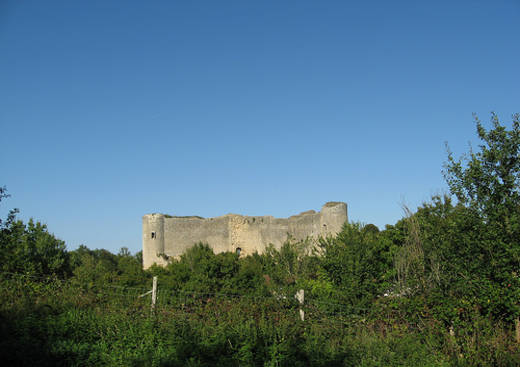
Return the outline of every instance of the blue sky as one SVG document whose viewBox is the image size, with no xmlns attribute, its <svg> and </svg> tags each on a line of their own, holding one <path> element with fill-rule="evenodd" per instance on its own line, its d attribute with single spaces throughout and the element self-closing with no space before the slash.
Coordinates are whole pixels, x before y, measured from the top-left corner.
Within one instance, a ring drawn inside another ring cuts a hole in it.
<svg viewBox="0 0 520 367">
<path fill-rule="evenodd" d="M 309 209 L 319 210 L 326 201 L 346 201 L 349 206 L 349 220 L 379 225 L 392 224 L 402 217 L 402 202 L 414 208 L 435 194 L 447 191 L 441 172 L 446 156 L 444 144 L 446 140 L 457 155 L 467 151 L 469 141 L 475 142 L 473 111 L 487 124 L 491 110 L 509 124 L 512 114 L 520 111 L 520 1 L 199 1 L 1 1 L 0 12 L 0 186 L 6 185 L 13 197 L 0 204 L 1 216 L 11 207 L 20 207 L 22 219 L 34 218 L 46 223 L 51 231 L 72 249 L 81 244 L 116 251 L 126 245 L 133 253 L 141 249 L 141 215 L 152 212 L 210 217 L 231 213 L 285 217 Z"/>
</svg>

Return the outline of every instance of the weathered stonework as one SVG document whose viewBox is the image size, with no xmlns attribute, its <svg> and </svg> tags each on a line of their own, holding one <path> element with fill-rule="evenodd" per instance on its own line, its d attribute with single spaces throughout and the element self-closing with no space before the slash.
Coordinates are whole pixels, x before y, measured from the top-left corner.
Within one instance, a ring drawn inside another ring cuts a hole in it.
<svg viewBox="0 0 520 367">
<path fill-rule="evenodd" d="M 329 202 L 324 205 L 320 212 L 309 211 L 287 218 L 275 218 L 271 216 L 246 216 L 230 214 L 214 218 L 204 218 L 195 216 L 185 217 L 177 217 L 161 214 L 148 214 L 143 216 L 143 267 L 146 269 L 155 264 L 162 266 L 167 265 L 167 259 L 171 257 L 178 257 L 195 244 L 199 242 L 207 243 L 215 253 L 230 251 L 235 252 L 240 251 L 240 255 L 248 255 L 255 252 L 262 253 L 269 244 L 273 244 L 278 249 L 289 237 L 299 240 L 310 238 L 324 237 L 337 234 L 347 220 L 347 205 L 342 202 Z"/>
</svg>

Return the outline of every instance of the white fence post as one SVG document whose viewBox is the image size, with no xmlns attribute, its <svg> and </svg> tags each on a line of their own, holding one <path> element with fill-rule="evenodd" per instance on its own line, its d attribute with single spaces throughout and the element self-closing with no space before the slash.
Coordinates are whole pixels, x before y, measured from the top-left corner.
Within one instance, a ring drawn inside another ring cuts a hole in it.
<svg viewBox="0 0 520 367">
<path fill-rule="evenodd" d="M 304 312 L 302 308 L 303 307 L 304 299 L 304 291 L 305 290 L 301 289 L 296 293 L 295 297 L 299 302 L 300 303 L 300 307 L 299 312 L 301 320 L 304 321 Z"/>
<path fill-rule="evenodd" d="M 151 306 L 151 312 L 153 315 L 155 308 L 157 293 L 157 276 L 154 276 L 153 279 L 152 295 Z"/>
</svg>

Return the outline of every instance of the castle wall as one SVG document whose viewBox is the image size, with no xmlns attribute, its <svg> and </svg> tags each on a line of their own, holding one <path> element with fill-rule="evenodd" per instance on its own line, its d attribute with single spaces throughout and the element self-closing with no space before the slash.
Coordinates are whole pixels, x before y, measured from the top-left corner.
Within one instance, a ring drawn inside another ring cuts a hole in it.
<svg viewBox="0 0 520 367">
<path fill-rule="evenodd" d="M 329 234 L 336 234 L 340 232 L 343 226 L 347 219 L 347 208 L 345 203 L 337 202 L 329 202 L 322 206 L 320 221 L 321 235 L 325 237 Z"/>
<path fill-rule="evenodd" d="M 167 265 L 167 260 L 157 255 L 163 254 L 165 249 L 164 222 L 164 215 L 160 214 L 148 214 L 143 217 L 143 267 L 147 268 L 155 263 L 162 266 Z"/>
<path fill-rule="evenodd" d="M 145 269 L 155 264 L 165 266 L 169 257 L 179 257 L 189 248 L 199 242 L 207 243 L 215 253 L 230 251 L 235 252 L 240 247 L 240 255 L 249 255 L 255 252 L 262 253 L 270 243 L 278 249 L 290 237 L 297 240 L 329 236 L 337 234 L 347 220 L 347 207 L 345 203 L 337 202 L 330 202 L 323 206 L 321 212 L 308 211 L 288 218 L 275 218 L 271 216 L 244 216 L 232 214 L 214 218 L 186 217 L 172 217 L 161 214 L 150 214 L 143 216 L 143 265 Z"/>
<path fill-rule="evenodd" d="M 313 211 L 309 211 L 295 216 L 293 216 L 288 219 L 289 229 L 289 233 L 294 239 L 299 240 L 303 240 L 309 237 L 318 237 L 322 235 L 320 226 L 321 220 L 321 213 L 317 213 Z"/>
<path fill-rule="evenodd" d="M 287 238 L 288 228 L 288 220 L 276 218 L 270 216 L 252 217 L 233 215 L 232 228 L 231 251 L 236 251 L 238 247 L 241 249 L 240 253 L 244 255 L 250 255 L 255 252 L 262 253 L 269 244 L 273 244 L 275 247 L 279 248 Z"/>
<path fill-rule="evenodd" d="M 229 235 L 229 217 L 225 216 L 210 219 L 188 218 L 165 218 L 165 254 L 174 257 L 178 257 L 184 253 L 188 248 L 199 242 L 209 243 L 216 253 L 221 252 L 230 251 Z"/>
</svg>

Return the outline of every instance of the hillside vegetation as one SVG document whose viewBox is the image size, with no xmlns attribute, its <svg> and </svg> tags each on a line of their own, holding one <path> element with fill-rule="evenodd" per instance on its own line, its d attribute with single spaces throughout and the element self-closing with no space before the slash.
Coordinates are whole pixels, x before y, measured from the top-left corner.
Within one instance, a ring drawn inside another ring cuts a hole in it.
<svg viewBox="0 0 520 367">
<path fill-rule="evenodd" d="M 459 160 L 449 153 L 443 171 L 451 195 L 436 196 L 413 212 L 408 209 L 404 218 L 382 230 L 371 224 L 347 223 L 337 237 L 321 239 L 317 246 L 307 242 L 288 242 L 278 250 L 271 247 L 264 254 L 240 257 L 233 253 L 214 254 L 206 244 L 198 244 L 164 268 L 155 267 L 143 272 L 141 253 L 132 255 L 125 247 L 118 254 L 81 247 L 71 252 L 39 222 L 18 220 L 14 209 L 0 223 L 0 357 L 5 365 L 58 366 L 520 366 L 520 116 L 515 115 L 509 130 L 493 115 L 491 128 L 487 131 L 477 119 L 476 126 L 481 145 Z M 158 278 L 157 303 L 152 311 L 150 291 L 154 275 Z M 302 288 L 305 292 L 305 301 L 301 306 L 294 296 Z M 0 200 L 8 197 L 6 188 L 0 188 Z M 300 308 L 306 313 L 303 321 L 300 317 Z"/>
</svg>

